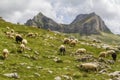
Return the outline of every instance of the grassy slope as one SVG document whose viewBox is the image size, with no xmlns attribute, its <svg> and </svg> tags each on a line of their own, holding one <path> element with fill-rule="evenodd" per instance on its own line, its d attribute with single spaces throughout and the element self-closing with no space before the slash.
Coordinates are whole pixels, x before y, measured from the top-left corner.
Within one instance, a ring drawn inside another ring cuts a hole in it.
<svg viewBox="0 0 120 80">
<path fill-rule="evenodd" d="M 64 37 L 68 37 L 68 35 L 59 34 L 55 35 L 55 33 L 40 29 L 29 27 L 24 26 L 20 25 L 16 25 L 2 21 L 0 21 L 0 53 L 1 51 L 0 58 L 0 63 L 4 62 L 2 63 L 4 64 L 0 64 L 0 79 L 3 80 L 13 80 L 13 78 L 9 78 L 2 75 L 5 73 L 8 73 L 17 72 L 19 76 L 20 74 L 20 80 L 52 80 L 57 76 L 66 75 L 66 74 L 74 78 L 72 79 L 75 80 L 93 80 L 97 78 L 97 80 L 103 80 L 104 78 L 109 79 L 109 78 L 107 75 L 97 74 L 94 72 L 89 72 L 87 73 L 76 68 L 76 65 L 80 64 L 82 62 L 76 62 L 74 57 L 69 55 L 76 51 L 76 49 L 80 48 L 82 47 L 87 49 L 87 51 L 91 52 L 97 57 L 99 52 L 103 49 L 98 49 L 94 47 L 87 46 L 79 44 L 78 43 L 75 47 L 71 47 L 68 45 L 66 45 L 67 50 L 67 54 L 64 56 L 62 56 L 58 55 L 58 47 L 63 43 L 62 41 Z M 19 44 L 16 44 L 15 40 L 7 38 L 4 33 L 5 30 L 6 32 L 6 27 L 8 26 L 16 31 L 15 32 L 26 35 L 28 32 L 32 32 L 34 33 L 36 32 L 40 35 L 36 38 L 29 38 L 24 36 L 22 36 L 28 40 L 28 42 L 27 46 L 31 48 L 32 50 L 30 51 L 26 50 L 26 51 L 22 53 L 18 53 L 17 50 L 19 46 Z M 10 53 L 10 54 L 6 60 L 3 60 L 1 56 L 2 56 L 2 50 L 5 48 L 9 49 Z M 111 65 L 112 69 L 112 71 L 118 70 L 120 69 L 120 65 L 117 61 L 114 65 Z M 63 63 L 57 63 L 53 61 L 53 56 L 55 56 L 60 57 L 63 61 Z M 33 60 L 35 59 L 25 57 L 24 55 L 28 55 L 34 57 L 34 56 L 38 58 L 37 60 Z M 54 72 L 51 75 L 48 71 L 50 70 Z M 48 37 L 47 36 L 53 37 L 55 39 L 51 39 Z M 20 63 L 27 63 L 24 65 L 20 65 Z M 39 76 L 35 75 L 35 73 L 37 73 L 41 75 Z M 36 51 L 40 54 L 35 54 L 35 52 Z M 32 67 L 29 69 L 27 69 L 28 66 Z M 76 76 L 75 77 L 72 75 L 76 74 Z M 38 68 L 41 67 L 42 67 L 42 69 Z M 62 80 L 65 80 L 63 77 Z M 48 58 L 49 57 L 51 58 Z"/>
</svg>

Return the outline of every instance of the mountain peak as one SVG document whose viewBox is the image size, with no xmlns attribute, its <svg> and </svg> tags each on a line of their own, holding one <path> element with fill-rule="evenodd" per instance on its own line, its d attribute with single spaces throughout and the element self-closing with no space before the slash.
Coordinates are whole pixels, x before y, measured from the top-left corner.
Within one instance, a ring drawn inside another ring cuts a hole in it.
<svg viewBox="0 0 120 80">
<path fill-rule="evenodd" d="M 99 34 L 101 34 L 101 32 L 104 32 L 111 33 L 111 32 L 107 27 L 102 19 L 94 12 L 87 14 L 79 14 L 72 23 L 68 25 L 62 24 L 61 25 L 57 23 L 53 20 L 45 16 L 40 12 L 40 14 L 39 12 L 36 16 L 35 15 L 33 19 L 28 20 L 25 24 L 29 26 L 36 26 L 40 28 L 47 29 L 49 29 L 62 32 L 69 33 L 79 33 L 83 35 Z"/>
<path fill-rule="evenodd" d="M 93 12 L 89 14 L 81 14 L 76 17 L 75 20 L 71 23 L 71 27 L 74 27 L 76 29 L 74 30 L 72 31 L 74 32 L 80 32 L 80 34 L 88 35 L 95 34 L 101 34 L 99 33 L 104 32 L 111 33 L 111 32 L 107 27 L 102 19 L 94 12 Z"/>
</svg>

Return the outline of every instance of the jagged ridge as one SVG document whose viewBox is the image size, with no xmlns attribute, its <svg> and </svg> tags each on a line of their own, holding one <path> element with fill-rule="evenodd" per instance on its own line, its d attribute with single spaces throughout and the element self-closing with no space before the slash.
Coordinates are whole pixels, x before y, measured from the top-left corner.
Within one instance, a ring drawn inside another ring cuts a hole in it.
<svg viewBox="0 0 120 80">
<path fill-rule="evenodd" d="M 107 27 L 102 19 L 97 15 L 93 12 L 94 13 L 86 14 L 82 14 L 78 15 L 72 23 L 68 25 L 63 24 L 59 24 L 54 21 L 51 19 L 45 16 L 41 13 L 40 13 L 37 15 L 32 19 L 28 20 L 25 24 L 25 25 L 30 26 L 35 26 L 41 28 L 46 29 L 50 28 L 49 29 L 62 32 L 69 33 L 80 33 L 82 35 L 86 35 L 97 34 L 101 34 L 101 32 L 111 33 L 111 32 Z"/>
</svg>

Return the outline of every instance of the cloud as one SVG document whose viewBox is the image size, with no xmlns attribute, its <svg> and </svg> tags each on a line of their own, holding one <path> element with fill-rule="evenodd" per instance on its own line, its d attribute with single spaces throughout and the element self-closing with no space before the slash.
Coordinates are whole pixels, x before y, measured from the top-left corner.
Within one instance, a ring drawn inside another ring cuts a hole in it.
<svg viewBox="0 0 120 80">
<path fill-rule="evenodd" d="M 120 6 L 120 0 L 10 0 L 1 0 L 0 5 L 0 16 L 2 16 L 5 20 L 16 23 L 17 22 L 24 23 L 29 19 L 34 17 L 34 15 L 39 14 L 37 13 L 41 12 L 48 17 L 49 17 L 58 22 L 59 23 L 66 23 L 68 24 L 72 22 L 78 14 L 84 14 L 94 12 L 100 16 L 105 22 L 110 29 L 115 33 L 119 33 L 120 35 L 120 22 L 119 24 L 120 16 L 120 10 L 119 12 Z"/>
</svg>

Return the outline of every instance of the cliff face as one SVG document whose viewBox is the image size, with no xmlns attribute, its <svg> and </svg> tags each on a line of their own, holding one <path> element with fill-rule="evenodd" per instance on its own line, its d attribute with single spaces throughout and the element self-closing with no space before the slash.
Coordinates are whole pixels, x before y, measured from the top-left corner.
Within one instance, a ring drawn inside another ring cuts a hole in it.
<svg viewBox="0 0 120 80">
<path fill-rule="evenodd" d="M 45 16 L 41 13 L 40 13 L 37 15 L 32 19 L 28 20 L 25 24 L 25 25 L 30 26 L 35 26 L 39 28 L 48 29 L 48 28 L 52 30 L 63 32 L 68 33 L 80 33 L 82 35 L 87 35 L 96 34 L 100 34 L 102 32 L 111 33 L 111 32 L 107 27 L 104 22 L 99 16 L 94 13 L 86 14 L 82 14 L 78 15 L 72 23 L 68 25 L 63 24 L 59 24 L 54 21 L 51 19 Z"/>
</svg>

